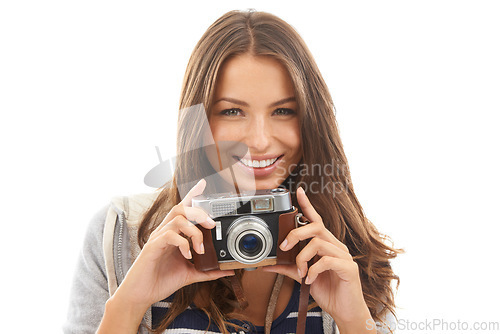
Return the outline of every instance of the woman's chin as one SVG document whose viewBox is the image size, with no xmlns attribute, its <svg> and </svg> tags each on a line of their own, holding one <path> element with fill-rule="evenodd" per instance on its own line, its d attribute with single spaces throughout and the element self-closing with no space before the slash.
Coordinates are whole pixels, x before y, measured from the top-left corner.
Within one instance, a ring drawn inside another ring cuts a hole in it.
<svg viewBox="0 0 500 334">
<path fill-rule="evenodd" d="M 256 179 L 248 180 L 244 179 L 246 180 L 240 180 L 237 184 L 239 191 L 247 190 L 245 191 L 258 190 L 273 189 L 279 187 L 280 183 L 281 184 L 280 180 L 273 179 L 265 180 L 260 180 Z"/>
<path fill-rule="evenodd" d="M 219 173 L 220 179 L 218 179 L 224 183 L 221 187 L 217 187 L 224 189 L 224 191 L 232 192 L 243 191 L 253 191 L 258 190 L 273 189 L 279 187 L 285 178 L 274 175 L 265 178 L 259 177 L 255 177 L 252 175 L 248 175 L 235 170 L 234 174 L 229 173 L 228 171 L 224 171 L 223 173 Z"/>
</svg>

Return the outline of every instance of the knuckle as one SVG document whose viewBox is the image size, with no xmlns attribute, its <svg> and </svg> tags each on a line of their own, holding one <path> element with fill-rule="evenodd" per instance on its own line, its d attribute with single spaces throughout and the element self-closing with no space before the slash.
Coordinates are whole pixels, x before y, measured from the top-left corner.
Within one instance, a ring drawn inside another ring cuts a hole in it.
<svg viewBox="0 0 500 334">
<path fill-rule="evenodd" d="M 313 225 L 317 225 L 322 226 L 324 225 L 321 217 L 319 215 L 318 217 L 314 217 L 314 220 L 309 224 Z"/>
<path fill-rule="evenodd" d="M 172 218 L 167 224 L 170 228 L 175 227 L 177 227 L 178 223 L 178 216 L 176 216 Z"/>
<path fill-rule="evenodd" d="M 175 216 L 171 221 L 171 224 L 178 227 L 179 226 L 183 224 L 184 222 L 184 217 L 180 215 Z"/>
<path fill-rule="evenodd" d="M 325 229 L 321 222 L 314 222 L 310 224 L 311 226 L 311 230 L 314 235 L 320 235 L 324 234 Z"/>
<path fill-rule="evenodd" d="M 359 265 L 356 263 L 358 262 L 352 261 L 352 266 L 354 270 L 358 271 L 359 269 Z"/>
<path fill-rule="evenodd" d="M 186 216 L 189 220 L 197 221 L 199 222 L 206 221 L 209 216 L 208 215 L 203 209 L 196 207 L 185 207 L 186 213 L 185 217 Z"/>
<path fill-rule="evenodd" d="M 182 238 L 182 240 L 180 242 L 180 247 L 185 247 L 190 248 L 190 246 L 189 242 L 186 238 Z"/>
<path fill-rule="evenodd" d="M 164 233 L 164 237 L 168 240 L 173 240 L 171 239 L 175 238 L 176 233 L 172 230 L 168 229 L 170 230 L 165 231 Z"/>
<path fill-rule="evenodd" d="M 296 264 L 299 265 L 301 263 L 305 262 L 305 254 L 304 256 L 303 252 L 300 252 L 296 257 Z"/>
<path fill-rule="evenodd" d="M 181 203 L 177 204 L 176 204 L 173 206 L 172 207 L 169 213 L 174 213 L 174 214 L 178 212 L 180 204 Z"/>
<path fill-rule="evenodd" d="M 204 210 L 200 208 L 195 208 L 197 209 L 196 214 L 196 219 L 197 217 L 199 221 L 202 222 L 208 221 L 210 217 Z"/>
<path fill-rule="evenodd" d="M 208 217 L 208 215 L 202 208 L 198 207 L 191 207 L 190 209 L 196 214 L 203 217 Z"/>
<path fill-rule="evenodd" d="M 320 247 L 323 242 L 322 241 L 322 240 L 316 237 L 314 237 L 310 240 L 309 245 L 310 243 L 312 247 L 316 248 Z"/>
<path fill-rule="evenodd" d="M 335 264 L 335 259 L 332 257 L 323 257 L 325 265 L 330 268 Z"/>
<path fill-rule="evenodd" d="M 197 228 L 194 228 L 193 231 L 193 235 L 192 233 L 191 238 L 196 240 L 199 241 L 203 240 L 203 235 L 201 231 Z"/>
<path fill-rule="evenodd" d="M 313 227 L 316 229 L 322 227 L 322 222 L 318 220 L 316 220 L 312 222 L 308 225 L 314 226 Z"/>
<path fill-rule="evenodd" d="M 182 203 L 177 203 L 172 209 L 175 215 L 183 215 L 185 213 L 185 209 Z"/>
<path fill-rule="evenodd" d="M 348 253 L 349 253 L 350 256 L 349 249 L 345 244 L 341 243 L 342 246 L 341 246 L 343 250 L 344 250 Z"/>
</svg>

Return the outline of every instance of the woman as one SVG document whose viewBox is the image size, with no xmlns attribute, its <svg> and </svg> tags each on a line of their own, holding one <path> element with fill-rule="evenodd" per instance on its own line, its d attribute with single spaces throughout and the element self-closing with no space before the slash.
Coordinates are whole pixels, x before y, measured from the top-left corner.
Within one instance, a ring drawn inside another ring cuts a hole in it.
<svg viewBox="0 0 500 334">
<path fill-rule="evenodd" d="M 213 23 L 196 46 L 188 65 L 181 95 L 178 138 L 178 157 L 174 177 L 161 190 L 142 216 L 137 238 L 141 251 L 114 294 L 107 300 L 93 301 L 103 311 L 98 333 L 136 333 L 142 322 L 158 333 L 175 328 L 198 330 L 200 321 L 208 331 L 228 332 L 238 330 L 261 332 L 266 324 L 266 312 L 273 289 L 281 277 L 274 311 L 267 319 L 267 331 L 292 332 L 291 323 L 297 302 L 298 283 L 305 276 L 312 297 L 306 332 L 328 331 L 325 322 L 332 318 L 340 333 L 376 333 L 375 322 L 387 322 L 394 309 L 394 299 L 390 281 L 398 279 L 388 262 L 399 252 L 384 244 L 384 240 L 365 216 L 353 190 L 345 156 L 334 118 L 334 105 L 325 83 L 310 53 L 301 38 L 287 23 L 268 13 L 230 11 Z M 189 260 L 205 251 L 201 232 L 192 222 L 209 229 L 216 225 L 203 210 L 191 206 L 193 196 L 231 190 L 270 189 L 283 186 L 291 191 L 293 203 L 312 223 L 291 231 L 279 247 L 286 252 L 302 240 L 311 240 L 297 256 L 296 264 L 261 267 L 254 271 L 232 270 L 197 271 Z M 249 305 L 244 309 L 240 308 L 230 278 L 237 276 Z M 222 143 L 243 143 L 245 150 L 240 147 Z M 308 261 L 315 257 L 317 261 L 308 268 Z M 144 322 L 145 313 L 154 319 Z"/>
</svg>

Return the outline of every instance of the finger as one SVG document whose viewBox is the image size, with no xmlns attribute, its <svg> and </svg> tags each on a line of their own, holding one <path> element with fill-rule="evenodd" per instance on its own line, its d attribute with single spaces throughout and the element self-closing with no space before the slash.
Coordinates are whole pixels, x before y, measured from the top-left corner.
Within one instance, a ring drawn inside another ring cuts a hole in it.
<svg viewBox="0 0 500 334">
<path fill-rule="evenodd" d="M 190 207 L 192 204 L 192 198 L 194 197 L 202 194 L 204 189 L 205 189 L 206 183 L 205 179 L 202 179 L 198 181 L 198 182 L 185 196 L 183 200 L 181 202 L 182 205 Z"/>
<path fill-rule="evenodd" d="M 297 267 L 294 263 L 289 265 L 274 265 L 270 266 L 262 267 L 262 271 L 267 272 L 272 272 L 284 275 L 289 277 L 300 283 L 301 283 L 301 278 L 297 269 Z"/>
<path fill-rule="evenodd" d="M 341 280 L 347 281 L 351 281 L 356 278 L 356 275 L 358 275 L 358 266 L 356 262 L 338 258 L 325 256 L 321 258 L 313 265 L 309 269 L 308 274 L 306 280 L 306 284 L 312 284 L 317 278 L 321 273 L 331 270 L 335 272 Z"/>
<path fill-rule="evenodd" d="M 191 259 L 192 257 L 188 240 L 177 233 L 171 229 L 167 229 L 161 233 L 155 238 L 150 242 L 154 246 L 165 249 L 169 246 L 173 246 L 177 247 L 183 256 L 187 259 Z"/>
<path fill-rule="evenodd" d="M 171 230 L 177 233 L 183 233 L 187 237 L 191 239 L 193 245 L 193 249 L 199 254 L 204 254 L 203 235 L 200 229 L 195 226 L 194 224 L 189 221 L 183 215 L 177 215 L 167 224 L 162 225 L 161 227 L 156 229 L 152 235 L 152 238 L 158 238 L 158 236 L 163 234 L 167 230 Z"/>
<path fill-rule="evenodd" d="M 193 275 L 193 279 L 192 283 L 214 280 L 224 277 L 230 276 L 234 276 L 235 274 L 234 270 L 213 270 L 204 272 L 200 271 L 197 270 L 193 268 L 195 272 Z"/>
<path fill-rule="evenodd" d="M 308 262 L 312 259 L 317 255 L 321 257 L 327 256 L 334 257 L 347 260 L 352 261 L 352 257 L 342 249 L 339 248 L 333 244 L 319 238 L 313 238 L 299 253 L 296 258 L 296 264 L 299 271 L 300 276 L 303 277 L 306 275 L 308 268 Z"/>
<path fill-rule="evenodd" d="M 184 211 L 184 216 L 190 221 L 196 224 L 199 224 L 206 228 L 211 229 L 215 227 L 215 221 L 202 209 L 198 207 L 183 207 Z"/>
<path fill-rule="evenodd" d="M 312 221 L 312 223 L 310 223 L 297 229 L 292 230 L 293 233 L 292 236 L 297 233 L 298 240 L 294 239 L 295 243 L 290 243 L 288 235 L 280 247 L 284 251 L 291 249 L 295 244 L 301 240 L 305 240 L 317 236 L 333 244 L 347 252 L 349 252 L 349 248 L 345 245 L 330 232 L 325 226 L 321 217 L 312 206 L 304 192 L 301 186 L 297 191 L 297 199 L 302 198 L 305 202 L 303 207 L 301 203 L 302 210 L 308 219 Z M 312 219 L 308 216 L 307 212 L 314 217 L 318 220 Z"/>
<path fill-rule="evenodd" d="M 303 213 L 310 221 L 315 222 L 322 222 L 322 218 L 321 217 L 316 211 L 309 200 L 302 187 L 299 187 L 296 192 L 297 196 L 297 200 L 300 207 Z"/>
<path fill-rule="evenodd" d="M 288 234 L 285 239 L 280 246 L 280 247 L 284 252 L 294 247 L 299 241 L 306 240 L 311 238 L 318 237 L 326 241 L 333 243 L 339 242 L 324 226 L 321 222 L 313 222 L 295 229 L 292 229 Z"/>
<path fill-rule="evenodd" d="M 200 229 L 198 228 L 184 217 L 182 216 L 177 216 L 171 223 L 171 227 L 181 232 L 186 236 L 190 238 L 192 242 L 194 250 L 199 254 L 203 254 L 205 253 L 203 241 L 203 235 Z"/>
<path fill-rule="evenodd" d="M 207 213 L 200 208 L 194 207 L 186 207 L 180 204 L 176 204 L 170 211 L 160 224 L 155 230 L 161 230 L 166 225 L 172 221 L 175 217 L 179 216 L 183 216 L 189 220 L 206 228 L 211 229 L 215 227 L 215 221 L 209 217 Z"/>
</svg>

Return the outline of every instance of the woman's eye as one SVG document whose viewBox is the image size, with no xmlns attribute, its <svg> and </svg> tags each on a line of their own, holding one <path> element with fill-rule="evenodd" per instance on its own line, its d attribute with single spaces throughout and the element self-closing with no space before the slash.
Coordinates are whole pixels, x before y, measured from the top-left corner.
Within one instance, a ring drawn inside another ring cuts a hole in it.
<svg viewBox="0 0 500 334">
<path fill-rule="evenodd" d="M 286 108 L 279 108 L 275 110 L 275 114 L 280 115 L 291 115 L 295 113 L 294 110 Z"/>
<path fill-rule="evenodd" d="M 233 116 L 237 116 L 241 111 L 240 109 L 236 108 L 232 108 L 228 109 L 222 110 L 220 114 L 222 115 Z"/>
<path fill-rule="evenodd" d="M 237 108 L 228 108 L 230 109 L 225 109 L 220 112 L 221 115 L 226 116 L 238 116 L 242 115 L 243 111 L 241 109 Z M 273 114 L 280 116 L 292 115 L 296 113 L 293 109 L 285 108 L 279 108 L 275 110 L 274 110 Z"/>
</svg>

